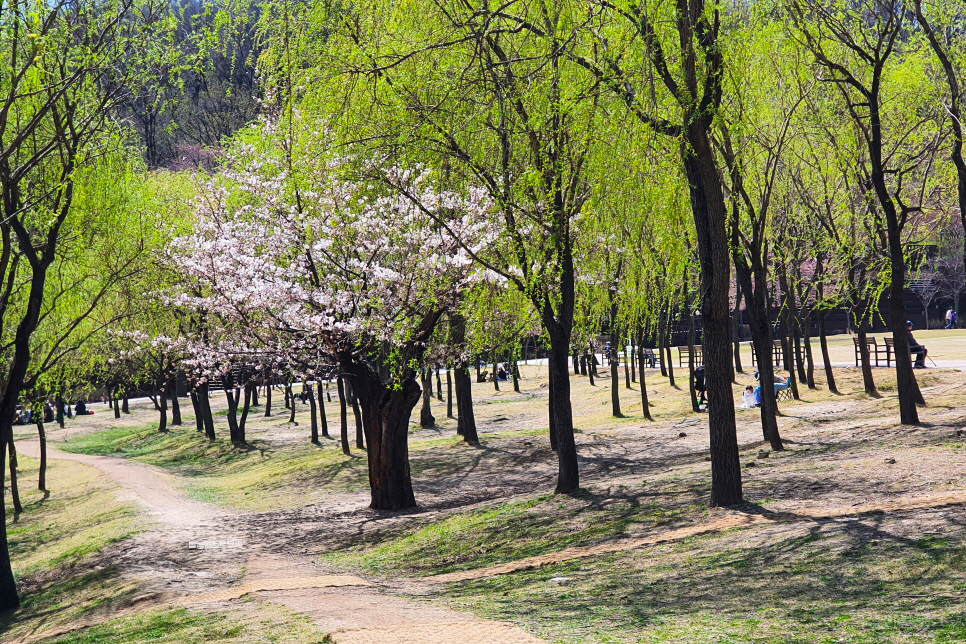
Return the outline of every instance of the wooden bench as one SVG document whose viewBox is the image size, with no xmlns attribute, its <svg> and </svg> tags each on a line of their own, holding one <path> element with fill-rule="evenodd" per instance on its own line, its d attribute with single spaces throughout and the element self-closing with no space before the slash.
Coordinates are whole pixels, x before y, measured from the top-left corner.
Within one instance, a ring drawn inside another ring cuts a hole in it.
<svg viewBox="0 0 966 644">
<path fill-rule="evenodd" d="M 683 366 L 683 362 L 689 360 L 690 354 L 690 346 L 680 346 L 677 347 L 679 355 L 679 368 Z M 696 366 L 702 364 L 702 349 L 701 345 L 694 345 L 694 362 Z"/>
<path fill-rule="evenodd" d="M 891 361 L 895 355 L 894 342 L 893 336 L 884 338 L 886 354 L 887 366 L 891 366 Z M 915 356 L 918 354 L 910 349 L 910 357 Z"/>
<path fill-rule="evenodd" d="M 639 358 L 642 364 L 647 364 L 652 368 L 656 368 L 661 356 L 652 349 L 640 347 L 638 350 L 639 354 Z"/>
<path fill-rule="evenodd" d="M 887 360 L 888 365 L 891 349 L 891 344 L 892 338 L 887 338 L 887 344 L 883 345 L 878 345 L 875 337 L 866 337 L 866 344 L 871 358 L 875 359 L 875 366 L 880 366 L 879 360 L 880 356 L 884 354 Z M 858 367 L 861 363 L 861 346 L 858 337 L 854 337 L 855 365 Z"/>
<path fill-rule="evenodd" d="M 776 367 L 781 364 L 782 356 L 782 345 L 781 340 L 773 340 L 773 363 Z M 753 367 L 757 365 L 757 358 L 753 342 L 748 342 L 751 348 L 752 362 Z"/>
</svg>

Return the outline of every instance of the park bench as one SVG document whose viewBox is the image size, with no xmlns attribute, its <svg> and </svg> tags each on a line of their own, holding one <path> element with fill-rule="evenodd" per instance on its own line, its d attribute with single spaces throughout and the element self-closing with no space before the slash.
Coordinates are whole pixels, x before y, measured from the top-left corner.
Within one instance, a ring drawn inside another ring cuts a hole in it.
<svg viewBox="0 0 966 644">
<path fill-rule="evenodd" d="M 894 337 L 884 337 L 886 352 L 887 366 L 891 366 L 891 359 L 893 358 L 895 350 L 894 347 Z M 910 355 L 913 356 L 915 355 L 910 349 Z"/>
<path fill-rule="evenodd" d="M 679 355 L 679 368 L 683 366 L 683 361 L 689 360 L 691 348 L 688 346 L 681 346 L 677 347 Z M 702 349 L 701 345 L 694 345 L 694 362 L 696 366 L 702 364 Z"/>
<path fill-rule="evenodd" d="M 655 368 L 661 356 L 653 349 L 645 348 L 639 348 L 639 354 L 641 362 L 648 364 L 651 368 Z"/>
<path fill-rule="evenodd" d="M 773 363 L 776 367 L 781 364 L 782 356 L 782 345 L 781 340 L 773 340 Z M 751 348 L 752 362 L 752 366 L 756 366 L 758 364 L 753 342 L 748 342 Z"/>
<path fill-rule="evenodd" d="M 888 361 L 890 348 L 886 345 L 879 345 L 874 337 L 866 337 L 866 343 L 869 352 L 870 358 L 874 358 L 875 362 L 875 366 L 880 366 L 879 359 L 880 355 L 885 355 Z M 861 346 L 858 337 L 854 337 L 855 365 L 858 367 L 861 363 Z M 891 343 L 891 337 L 887 340 Z"/>
</svg>

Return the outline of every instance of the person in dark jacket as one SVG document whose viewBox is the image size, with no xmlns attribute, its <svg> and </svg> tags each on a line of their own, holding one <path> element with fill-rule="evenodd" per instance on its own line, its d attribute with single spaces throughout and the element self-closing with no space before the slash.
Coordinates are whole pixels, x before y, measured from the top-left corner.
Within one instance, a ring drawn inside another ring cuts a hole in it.
<svg viewBox="0 0 966 644">
<path fill-rule="evenodd" d="M 911 321 L 907 321 L 908 337 L 908 341 L 911 355 L 916 355 L 916 361 L 913 367 L 921 369 L 926 367 L 925 362 L 927 354 L 927 350 L 925 346 L 917 342 L 912 333 L 914 326 Z"/>
</svg>

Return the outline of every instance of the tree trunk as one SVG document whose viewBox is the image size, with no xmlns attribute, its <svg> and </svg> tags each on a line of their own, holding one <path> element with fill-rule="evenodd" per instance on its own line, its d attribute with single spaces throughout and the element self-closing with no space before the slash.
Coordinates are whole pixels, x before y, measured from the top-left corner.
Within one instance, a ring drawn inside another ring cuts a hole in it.
<svg viewBox="0 0 966 644">
<path fill-rule="evenodd" d="M 122 405 L 121 409 L 123 414 L 130 414 L 129 406 L 129 402 L 127 394 L 125 394 L 122 399 Z"/>
<path fill-rule="evenodd" d="M 264 379 L 265 381 L 265 406 L 264 417 L 272 417 L 272 393 L 273 385 L 271 376 L 266 375 Z"/>
<path fill-rule="evenodd" d="M 38 489 L 41 491 L 46 491 L 47 448 L 45 429 L 42 415 L 36 422 L 38 433 L 40 452 L 39 477 L 38 482 Z"/>
<path fill-rule="evenodd" d="M 733 505 L 742 501 L 742 483 L 735 420 L 734 396 L 731 385 L 732 369 L 729 293 L 731 280 L 728 236 L 726 230 L 727 214 L 717 166 L 709 136 L 711 114 L 701 112 L 688 119 L 684 127 L 685 136 L 680 148 L 685 173 L 688 183 L 697 239 L 701 281 L 701 309 L 704 327 L 702 341 L 708 400 L 712 485 L 710 506 Z"/>
<path fill-rule="evenodd" d="M 246 443 L 246 424 L 252 401 L 254 394 L 255 384 L 249 379 L 244 386 L 244 396 L 242 412 L 238 425 L 238 435 L 237 439 L 239 443 Z"/>
<path fill-rule="evenodd" d="M 286 383 L 286 389 L 289 402 L 290 415 L 288 423 L 292 424 L 296 424 L 296 407 L 297 409 L 294 393 L 294 388 L 291 381 Z"/>
<path fill-rule="evenodd" d="M 444 397 L 440 373 L 440 365 L 434 365 L 434 368 L 436 380 L 436 387 L 437 399 L 440 403 L 444 401 Z"/>
<path fill-rule="evenodd" d="M 838 392 L 836 385 L 831 361 L 829 355 L 825 325 L 826 319 L 826 314 L 824 310 L 819 312 L 819 316 L 818 320 L 820 345 L 828 387 L 830 392 L 837 394 Z"/>
<path fill-rule="evenodd" d="M 464 362 L 457 365 L 453 375 L 455 382 L 455 393 L 457 406 L 458 424 L 457 430 L 459 435 L 463 436 L 464 441 L 469 444 L 478 444 L 479 440 L 475 420 L 472 397 L 472 385 L 468 365 Z"/>
<path fill-rule="evenodd" d="M 229 426 L 230 441 L 233 443 L 238 442 L 239 438 L 237 415 L 237 399 L 233 392 L 233 380 L 223 376 L 223 386 L 227 401 L 228 407 L 227 419 Z"/>
<path fill-rule="evenodd" d="M 630 366 L 631 382 L 637 382 L 636 368 L 637 356 L 637 348 L 639 345 L 639 340 L 636 344 L 633 334 L 630 339 L 631 340 L 630 359 L 629 358 Z"/>
<path fill-rule="evenodd" d="M 806 363 L 805 381 L 809 389 L 814 390 L 816 387 L 814 377 L 814 360 L 811 342 L 811 310 L 805 318 L 803 340 Z"/>
<path fill-rule="evenodd" d="M 365 449 L 364 434 L 364 419 L 361 413 L 358 398 L 356 392 L 350 381 L 347 392 L 354 416 L 356 432 L 356 447 L 361 450 Z M 407 430 L 408 433 L 408 425 Z"/>
<path fill-rule="evenodd" d="M 345 377 L 340 374 L 337 378 L 337 385 L 340 408 L 340 434 L 342 449 L 345 455 L 350 455 L 350 448 L 348 436 L 348 427 L 347 410 Z"/>
<path fill-rule="evenodd" d="M 587 364 L 587 354 L 586 349 L 580 357 L 580 375 L 588 375 Z"/>
<path fill-rule="evenodd" d="M 435 427 L 435 418 L 432 413 L 431 408 L 431 393 L 428 384 L 432 379 L 432 375 L 426 370 L 423 371 L 422 406 L 420 416 L 420 424 L 421 428 L 426 429 Z"/>
<path fill-rule="evenodd" d="M 158 433 L 167 433 L 168 431 L 167 424 L 168 426 L 167 401 L 166 393 L 163 387 L 159 387 L 158 394 L 158 399 L 155 404 L 159 407 L 160 419 Z"/>
<path fill-rule="evenodd" d="M 495 358 L 492 367 L 492 374 L 494 386 L 495 391 L 500 391 L 498 373 L 498 364 Z"/>
<path fill-rule="evenodd" d="M 411 370 L 390 388 L 382 383 L 378 373 L 368 365 L 351 360 L 340 363 L 343 370 L 350 374 L 352 389 L 361 406 L 368 448 L 368 467 L 372 509 L 394 511 L 416 507 L 416 503 L 413 492 L 408 454 L 408 442 L 409 424 L 412 412 L 420 398 L 420 388 Z"/>
<path fill-rule="evenodd" d="M 859 343 L 860 351 L 860 362 L 865 392 L 869 396 L 877 397 L 878 393 L 874 381 L 871 366 L 871 362 L 867 344 L 867 333 L 865 329 L 865 307 L 857 307 L 861 316 L 855 320 L 856 334 Z"/>
<path fill-rule="evenodd" d="M 307 392 L 310 409 L 310 428 L 311 436 L 310 440 L 312 444 L 319 444 L 319 435 L 318 412 L 313 386 L 307 384 L 303 386 Z"/>
<path fill-rule="evenodd" d="M 198 397 L 200 406 L 202 410 L 203 419 L 206 437 L 210 442 L 216 440 L 216 436 L 214 426 L 213 415 L 210 406 L 210 401 L 209 386 L 206 381 L 198 389 Z"/>
<path fill-rule="evenodd" d="M 115 395 L 112 402 L 113 403 L 113 407 L 115 419 L 120 419 L 121 415 L 119 404 L 119 398 Z"/>
<path fill-rule="evenodd" d="M 734 367 L 735 373 L 743 373 L 743 369 L 740 350 L 741 346 L 740 335 L 740 307 L 743 295 L 743 291 L 739 284 L 736 290 L 736 303 L 731 317 L 732 327 L 733 353 Z M 737 382 L 735 378 L 734 382 Z"/>
<path fill-rule="evenodd" d="M 14 442 L 12 427 L 8 435 L 9 437 L 8 443 L 9 455 L 9 466 L 11 482 L 10 486 L 13 505 L 14 507 L 15 517 L 24 511 L 23 510 L 19 493 L 17 469 L 18 467 L 17 454 Z"/>
<path fill-rule="evenodd" d="M 801 338 L 802 333 L 798 317 L 792 312 L 794 341 L 794 353 L 797 369 L 798 380 L 803 383 L 807 383 L 807 376 L 803 358 Z"/>
<path fill-rule="evenodd" d="M 588 362 L 588 369 L 589 383 L 591 386 L 595 386 L 596 364 L 596 354 L 593 348 L 589 351 Z"/>
<path fill-rule="evenodd" d="M 568 365 L 568 355 L 570 343 L 570 330 L 557 323 L 550 329 L 551 355 L 549 374 L 552 385 L 550 404 L 553 410 L 552 420 L 555 427 L 558 459 L 558 479 L 556 493 L 570 493 L 579 489 L 579 473 L 573 423 L 572 408 L 570 398 L 570 381 Z M 546 314 L 544 321 L 545 328 L 549 326 Z"/>
<path fill-rule="evenodd" d="M 447 418 L 454 418 L 453 411 L 453 388 L 452 369 L 448 366 L 446 369 L 447 397 L 446 402 Z"/>
<path fill-rule="evenodd" d="M 639 368 L 640 378 L 639 384 L 641 391 L 643 417 L 648 420 L 653 420 L 649 408 L 649 403 L 646 386 L 645 371 L 645 367 L 646 367 L 642 352 L 638 351 L 638 357 L 640 360 L 640 370 Z"/>
<path fill-rule="evenodd" d="M 666 323 L 666 318 L 664 312 L 660 311 L 658 315 L 657 350 L 660 356 L 660 367 L 662 377 L 668 377 L 667 365 L 668 361 L 666 360 L 664 355 L 665 351 Z"/>
<path fill-rule="evenodd" d="M 575 349 L 573 352 L 572 357 L 573 363 L 574 375 L 580 375 L 580 357 L 579 352 Z"/>
<path fill-rule="evenodd" d="M 318 391 L 317 401 L 319 406 L 319 416 L 321 424 L 322 436 L 328 438 L 329 434 L 328 425 L 325 407 L 325 401 L 321 391 L 317 384 L 316 388 Z M 326 383 L 326 390 L 328 387 L 328 383 Z M 328 401 L 331 402 L 331 397 Z"/>
<path fill-rule="evenodd" d="M 513 384 L 513 388 L 515 392 L 520 393 L 520 375 L 517 357 L 512 355 L 511 354 L 510 359 L 512 380 Z"/>
<path fill-rule="evenodd" d="M 182 419 L 179 401 L 177 395 L 177 383 L 176 379 L 172 379 L 171 399 L 172 405 L 172 420 L 171 424 L 175 426 L 182 426 Z"/>
<path fill-rule="evenodd" d="M 59 395 L 55 397 L 56 413 L 56 420 L 58 424 L 61 429 L 65 428 L 64 404 L 64 399 Z"/>
<path fill-rule="evenodd" d="M 688 347 L 689 347 L 688 367 L 689 371 L 689 390 L 693 412 L 700 412 L 700 407 L 695 386 L 695 332 L 694 317 L 693 313 L 689 309 Z M 731 382 L 731 377 L 728 382 Z"/>
<path fill-rule="evenodd" d="M 197 432 L 202 433 L 204 432 L 203 410 L 196 390 L 192 389 L 189 393 L 195 415 L 196 428 Z"/>
</svg>

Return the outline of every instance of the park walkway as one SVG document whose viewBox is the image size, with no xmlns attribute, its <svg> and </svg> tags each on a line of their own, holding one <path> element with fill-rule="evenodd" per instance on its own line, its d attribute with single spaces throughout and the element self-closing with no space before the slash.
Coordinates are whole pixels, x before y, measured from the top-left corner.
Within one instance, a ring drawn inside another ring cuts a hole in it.
<svg viewBox="0 0 966 644">
<path fill-rule="evenodd" d="M 172 597 L 170 592 L 160 602 L 138 604 L 137 611 L 182 606 L 203 610 L 222 610 L 230 602 L 246 595 L 281 605 L 311 619 L 335 644 L 372 644 L 388 642 L 403 644 L 537 644 L 541 641 L 512 624 L 483 620 L 454 610 L 435 607 L 394 596 L 377 583 L 354 576 L 319 574 L 311 562 L 298 556 L 279 556 L 262 552 L 257 544 L 246 543 L 245 534 L 230 527 L 244 515 L 188 498 L 172 484 L 172 476 L 156 467 L 117 458 L 65 453 L 48 446 L 48 458 L 68 460 L 96 468 L 120 487 L 123 499 L 136 501 L 156 524 L 136 538 L 155 548 L 177 548 L 179 553 L 153 553 L 175 560 L 188 558 L 195 580 L 210 580 L 210 587 L 195 588 L 198 592 Z M 40 443 L 34 439 L 17 441 L 19 452 L 38 459 Z M 226 566 L 235 568 L 237 576 L 244 574 L 242 583 L 228 586 L 218 584 Z M 37 642 L 63 632 L 36 633 L 26 641 Z M 96 622 L 73 623 L 71 630 L 94 626 Z M 144 579 L 150 585 L 158 580 Z M 125 615 L 113 614 L 111 619 Z"/>
</svg>

